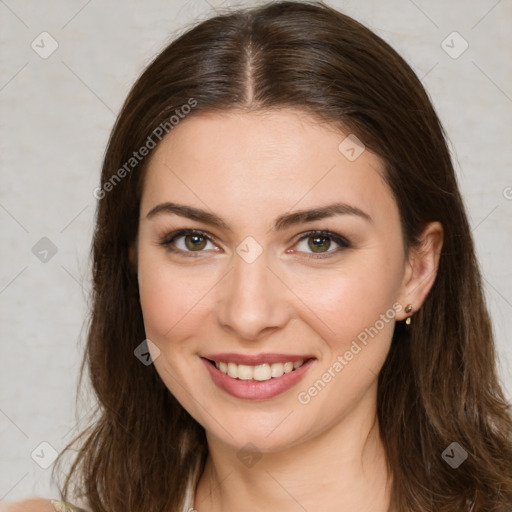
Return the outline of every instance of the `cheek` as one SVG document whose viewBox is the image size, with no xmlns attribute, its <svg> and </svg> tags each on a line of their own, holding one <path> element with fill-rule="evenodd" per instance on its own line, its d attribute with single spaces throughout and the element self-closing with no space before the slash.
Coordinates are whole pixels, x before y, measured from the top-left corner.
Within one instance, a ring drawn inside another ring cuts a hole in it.
<svg viewBox="0 0 512 512">
<path fill-rule="evenodd" d="M 390 259 L 380 256 L 375 252 L 369 251 L 365 254 L 355 252 L 336 268 L 326 269 L 304 269 L 300 272 L 294 272 L 289 278 L 293 285 L 293 290 L 301 300 L 317 317 L 316 324 L 324 326 L 320 328 L 327 338 L 345 340 L 352 339 L 365 329 L 373 326 L 382 314 L 387 315 L 387 320 L 395 318 L 392 306 L 395 301 L 400 281 L 400 274 L 397 263 L 392 264 Z"/>
<path fill-rule="evenodd" d="M 193 269 L 172 267 L 161 254 L 156 254 L 152 252 L 142 250 L 139 256 L 138 275 L 140 298 L 146 333 L 149 338 L 153 336 L 155 340 L 162 339 L 170 335 L 176 335 L 181 326 L 189 322 L 206 291 L 209 283 L 193 279 Z"/>
<path fill-rule="evenodd" d="M 315 315 L 310 315 L 307 321 L 322 338 L 322 355 L 316 372 L 304 382 L 297 398 L 300 404 L 315 403 L 309 410 L 314 418 L 313 410 L 322 415 L 327 408 L 330 418 L 334 421 L 338 414 L 351 408 L 375 383 L 389 351 L 395 323 L 395 305 L 396 277 L 391 272 L 385 273 L 383 268 L 374 261 L 370 266 L 363 265 L 346 271 L 326 274 L 315 278 L 315 286 L 311 286 L 311 281 L 306 276 L 302 282 L 303 301 L 314 310 Z"/>
<path fill-rule="evenodd" d="M 140 300 L 146 336 L 161 350 L 154 362 L 155 368 L 164 383 L 177 400 L 189 410 L 193 409 L 188 392 L 184 392 L 184 384 L 193 372 L 188 366 L 191 362 L 187 355 L 191 347 L 186 343 L 198 324 L 197 318 L 201 298 L 205 293 L 200 283 L 191 278 L 191 270 L 171 266 L 166 259 L 165 253 L 144 248 L 139 252 L 138 265 L 138 275 Z"/>
</svg>

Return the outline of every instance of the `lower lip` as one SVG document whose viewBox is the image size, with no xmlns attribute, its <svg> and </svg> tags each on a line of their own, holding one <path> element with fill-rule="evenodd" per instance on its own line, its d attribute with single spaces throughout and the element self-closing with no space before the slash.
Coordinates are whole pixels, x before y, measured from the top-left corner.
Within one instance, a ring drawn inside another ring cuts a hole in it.
<svg viewBox="0 0 512 512">
<path fill-rule="evenodd" d="M 207 360 L 202 358 L 215 384 L 224 391 L 235 397 L 244 399 L 257 400 L 268 399 L 276 396 L 286 391 L 299 382 L 314 362 L 314 359 L 310 359 L 297 369 L 276 378 L 272 378 L 266 381 L 248 380 L 242 380 L 233 378 L 216 368 L 217 367 Z"/>
</svg>

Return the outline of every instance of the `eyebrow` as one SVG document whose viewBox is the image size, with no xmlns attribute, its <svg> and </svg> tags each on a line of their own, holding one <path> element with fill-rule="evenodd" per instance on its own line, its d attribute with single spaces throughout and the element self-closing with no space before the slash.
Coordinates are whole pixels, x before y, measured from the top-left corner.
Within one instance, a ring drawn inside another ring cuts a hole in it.
<svg viewBox="0 0 512 512">
<path fill-rule="evenodd" d="M 339 202 L 324 206 L 306 210 L 301 210 L 279 216 L 276 220 L 273 229 L 277 231 L 285 229 L 296 224 L 309 222 L 339 215 L 352 215 L 360 217 L 370 223 L 374 223 L 372 217 L 362 210 L 354 206 L 344 203 Z M 231 228 L 224 219 L 213 213 L 195 207 L 168 202 L 165 202 L 157 205 L 149 211 L 146 218 L 150 219 L 158 215 L 165 214 L 173 214 L 193 220 L 194 220 L 232 232 Z"/>
</svg>

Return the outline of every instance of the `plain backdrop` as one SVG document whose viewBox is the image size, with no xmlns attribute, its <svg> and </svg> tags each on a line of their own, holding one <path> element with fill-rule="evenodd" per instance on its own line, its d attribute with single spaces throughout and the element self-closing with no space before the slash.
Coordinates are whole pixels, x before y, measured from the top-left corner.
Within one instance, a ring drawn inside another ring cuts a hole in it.
<svg viewBox="0 0 512 512">
<path fill-rule="evenodd" d="M 39 1 L 0 0 L 0 106 L 1 110 L 0 155 L 0 220 L 2 240 L 2 263 L 0 267 L 1 348 L 0 365 L 0 499 L 11 500 L 34 494 L 56 498 L 56 487 L 50 483 L 52 457 L 70 440 L 87 412 L 88 394 L 85 389 L 83 404 L 75 410 L 76 385 L 88 313 L 87 295 L 90 289 L 89 254 L 96 202 L 92 192 L 99 182 L 100 167 L 109 133 L 130 86 L 154 55 L 190 25 L 235 2 L 216 0 L 137 1 L 63 0 Z M 401 53 L 422 80 L 447 131 L 484 278 L 485 292 L 494 325 L 500 361 L 500 370 L 509 400 L 512 396 L 512 273 L 510 264 L 512 257 L 512 3 L 508 0 L 379 0 L 331 1 L 327 3 L 363 22 Z M 255 5 L 255 1 L 235 4 Z"/>
</svg>

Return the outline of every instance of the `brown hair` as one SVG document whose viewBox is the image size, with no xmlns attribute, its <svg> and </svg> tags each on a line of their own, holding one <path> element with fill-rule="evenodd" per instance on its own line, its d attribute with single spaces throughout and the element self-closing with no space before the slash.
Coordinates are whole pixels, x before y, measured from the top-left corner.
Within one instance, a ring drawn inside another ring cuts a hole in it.
<svg viewBox="0 0 512 512">
<path fill-rule="evenodd" d="M 386 178 L 400 210 L 405 250 L 418 244 L 418 237 L 427 221 L 440 221 L 445 231 L 436 281 L 409 329 L 397 321 L 389 354 L 378 378 L 378 419 L 393 481 L 392 509 L 399 511 L 510 511 L 512 507 L 512 419 L 496 375 L 494 341 L 471 234 L 441 124 L 421 83 L 408 65 L 386 42 L 356 21 L 325 5 L 302 2 L 280 2 L 221 14 L 196 25 L 165 48 L 146 69 L 130 91 L 111 134 L 102 169 L 102 189 L 145 142 L 182 105 L 198 102 L 189 115 L 210 111 L 297 108 L 360 138 L 385 164 Z M 136 272 L 130 264 L 129 249 L 136 238 L 145 159 L 128 170 L 99 200 L 92 253 L 93 271 L 92 314 L 80 381 L 86 364 L 99 402 L 95 421 L 66 447 L 80 441 L 80 449 L 60 492 L 66 500 L 73 482 L 75 495 L 86 497 L 92 512 L 181 511 L 188 480 L 202 470 L 208 452 L 204 430 L 182 407 L 163 384 L 153 365 L 145 366 L 134 356 L 134 350 L 145 338 Z M 468 453 L 467 461 L 453 470 L 440 455 L 454 441 Z"/>
</svg>

